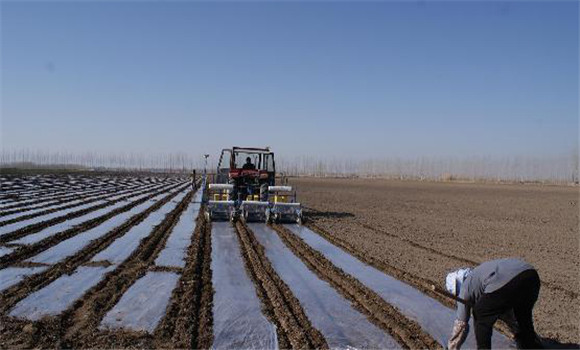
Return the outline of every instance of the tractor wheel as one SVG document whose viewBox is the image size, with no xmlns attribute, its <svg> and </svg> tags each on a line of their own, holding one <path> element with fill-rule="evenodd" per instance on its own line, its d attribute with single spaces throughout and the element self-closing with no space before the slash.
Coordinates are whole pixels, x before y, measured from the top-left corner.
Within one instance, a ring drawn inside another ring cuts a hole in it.
<svg viewBox="0 0 580 350">
<path fill-rule="evenodd" d="M 268 201 L 268 185 L 269 184 L 265 183 L 261 185 L 260 186 L 260 201 Z"/>
<path fill-rule="evenodd" d="M 303 217 L 301 209 L 298 213 L 296 221 L 298 225 L 302 225 L 303 221 Z"/>
</svg>

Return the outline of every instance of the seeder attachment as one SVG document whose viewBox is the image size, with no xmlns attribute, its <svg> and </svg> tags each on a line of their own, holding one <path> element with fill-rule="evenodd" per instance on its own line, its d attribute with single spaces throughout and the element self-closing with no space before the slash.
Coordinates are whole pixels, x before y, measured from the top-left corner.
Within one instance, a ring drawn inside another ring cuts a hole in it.
<svg viewBox="0 0 580 350">
<path fill-rule="evenodd" d="M 267 222 L 268 218 L 269 202 L 265 201 L 260 201 L 252 198 L 252 200 L 245 200 L 241 202 L 240 207 L 240 215 L 241 219 L 245 222 L 256 222 L 260 221 L 263 222 Z M 250 198 L 250 196 L 247 197 Z"/>
<path fill-rule="evenodd" d="M 302 221 L 302 211 L 301 204 L 296 202 L 296 193 L 291 186 L 269 186 L 268 188 L 270 203 L 269 211 L 267 214 L 268 219 L 276 223 L 283 222 L 295 222 L 301 225 Z"/>
<path fill-rule="evenodd" d="M 208 184 L 208 199 L 206 213 L 206 219 L 210 221 L 221 220 L 228 220 L 233 221 L 235 217 L 235 202 L 229 198 L 234 186 L 230 184 Z"/>
</svg>

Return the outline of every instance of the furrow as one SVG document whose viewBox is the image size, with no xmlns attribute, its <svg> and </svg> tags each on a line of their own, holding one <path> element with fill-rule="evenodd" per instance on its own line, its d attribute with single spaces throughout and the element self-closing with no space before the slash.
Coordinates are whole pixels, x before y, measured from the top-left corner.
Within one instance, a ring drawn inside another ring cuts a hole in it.
<svg viewBox="0 0 580 350">
<path fill-rule="evenodd" d="M 402 345 L 409 349 L 426 348 L 442 348 L 432 337 L 425 333 L 417 323 L 409 319 L 371 290 L 365 286 L 359 281 L 335 266 L 321 254 L 313 249 L 298 237 L 279 224 L 273 227 L 287 247 L 307 265 L 317 276 L 326 281 L 356 306 L 359 311 L 366 315 L 371 322 L 391 334 Z"/>
<path fill-rule="evenodd" d="M 106 276 L 98 285 L 93 288 L 80 300 L 74 305 L 73 309 L 65 314 L 63 322 L 67 328 L 62 344 L 68 348 L 79 348 L 98 347 L 102 348 L 125 347 L 139 343 L 141 347 L 153 347 L 151 335 L 143 332 L 135 332 L 119 330 L 107 330 L 99 325 L 105 314 L 115 306 L 130 287 L 139 279 L 145 275 L 163 246 L 172 228 L 176 224 L 179 217 L 191 199 L 193 193 L 189 192 L 180 202 L 146 238 L 142 240 L 137 249 L 111 273 Z"/>
<path fill-rule="evenodd" d="M 152 261 L 162 245 L 164 236 L 174 223 L 187 198 L 176 204 L 160 224 L 153 228 L 126 260 L 117 265 L 112 265 L 106 262 L 90 261 L 94 256 L 111 246 L 116 239 L 123 236 L 153 213 L 166 204 L 180 192 L 176 192 L 169 195 L 151 207 L 147 212 L 136 215 L 102 239 L 94 242 L 78 254 L 54 266 L 45 272 L 30 278 L 19 285 L 12 288 L 2 296 L 3 314 L 13 305 L 26 296 L 46 286 L 62 290 L 62 286 L 52 285 L 60 282 L 66 287 L 67 274 L 81 284 L 71 290 L 77 295 L 72 300 L 76 300 L 71 307 L 65 306 L 64 312 L 52 317 L 45 317 L 34 322 L 2 315 L 2 323 L 10 324 L 9 328 L 0 333 L 0 343 L 8 342 L 23 347 L 29 347 L 40 343 L 47 347 L 73 347 L 68 344 L 96 342 L 103 334 L 94 333 L 100 317 L 87 318 L 86 316 L 100 315 L 107 310 L 102 307 L 113 302 L 111 298 L 121 295 L 116 293 L 130 285 L 132 281 L 145 273 L 148 262 Z M 9 334 L 17 334 L 23 338 L 11 338 Z M 85 282 L 78 280 L 86 277 L 92 279 Z M 67 332 L 74 335 L 67 338 Z M 49 310 L 54 305 L 48 304 Z M 112 343 L 105 347 L 113 347 Z M 187 188 L 183 187 L 181 193 Z"/>
<path fill-rule="evenodd" d="M 383 229 L 380 229 L 367 224 L 362 223 L 361 226 L 368 229 L 386 236 L 398 239 L 414 247 L 451 259 L 458 261 L 472 267 L 474 267 L 480 264 L 479 262 L 443 252 L 421 244 L 413 241 L 407 238 L 401 237 L 397 235 L 392 234 Z M 578 292 L 571 290 L 565 288 L 545 281 L 541 281 L 542 286 L 561 292 L 567 296 L 572 299 L 577 299 L 580 295 Z"/>
<path fill-rule="evenodd" d="M 38 290 L 52 282 L 64 274 L 72 274 L 76 268 L 88 262 L 96 255 L 112 244 L 115 240 L 121 237 L 130 230 L 133 226 L 137 225 L 147 218 L 151 213 L 156 211 L 179 193 L 175 192 L 170 194 L 150 207 L 145 211 L 135 215 L 120 225 L 103 236 L 93 241 L 76 254 L 61 261 L 51 267 L 44 272 L 31 276 L 28 278 L 4 291 L 0 297 L 0 314 L 5 315 L 8 310 L 29 294 Z M 186 185 L 180 190 L 185 190 Z"/>
<path fill-rule="evenodd" d="M 116 198 L 122 195 L 129 195 L 132 193 L 142 191 L 154 187 L 158 185 L 152 185 L 150 186 L 144 186 L 144 188 L 135 188 L 125 189 L 121 191 L 107 191 L 104 193 L 93 194 L 77 200 L 68 201 L 63 205 L 47 208 L 31 213 L 26 213 L 22 215 L 14 217 L 11 215 L 0 219 L 6 219 L 0 222 L 0 229 L 4 231 L 1 227 L 50 214 L 58 214 L 62 211 L 67 211 L 67 209 L 72 209 L 85 206 L 89 204 L 101 201 L 107 201 L 112 198 Z"/>
<path fill-rule="evenodd" d="M 244 249 L 240 243 L 241 252 L 244 260 L 244 265 L 247 273 L 254 283 L 257 294 L 262 303 L 263 314 L 270 320 L 276 324 L 277 328 L 278 349 L 288 349 L 292 347 L 290 341 L 286 332 L 279 321 L 276 318 L 275 306 L 272 300 L 268 297 L 268 293 L 252 266 L 251 259 L 247 249 Z M 238 232 L 238 237 L 240 237 Z"/>
<path fill-rule="evenodd" d="M 258 348 L 277 349 L 278 345 L 275 324 L 266 318 L 262 310 L 262 304 L 259 299 L 253 282 L 245 270 L 238 237 L 233 226 L 230 222 L 212 222 L 212 229 L 212 279 L 215 292 L 213 300 L 214 339 L 211 349 L 252 348 Z"/>
<path fill-rule="evenodd" d="M 121 189 L 125 189 L 129 188 L 122 185 L 107 185 L 96 188 L 93 188 L 75 191 L 71 193 L 71 190 L 65 190 L 61 193 L 57 195 L 53 195 L 42 197 L 34 196 L 30 199 L 23 200 L 14 204 L 0 206 L 2 212 L 0 216 L 3 216 L 14 213 L 18 211 L 27 211 L 44 207 L 61 202 L 65 202 L 68 200 L 90 195 L 95 193 L 102 192 L 117 191 Z M 140 187 L 144 185 L 136 185 L 131 187 Z"/>
<path fill-rule="evenodd" d="M 400 344 L 386 332 L 369 321 L 365 315 L 355 309 L 352 304 L 328 283 L 321 279 L 306 266 L 284 243 L 272 228 L 262 223 L 249 223 L 248 227 L 264 248 L 265 255 L 271 263 L 276 272 L 287 285 L 300 303 L 313 326 L 319 330 L 331 348 L 401 348 Z"/>
<path fill-rule="evenodd" d="M 188 249 L 186 263 L 177 287 L 173 292 L 166 314 L 155 332 L 155 347 L 168 348 L 208 348 L 212 341 L 212 320 L 211 305 L 213 293 L 211 278 L 211 250 L 210 227 L 200 214 L 197 219 L 196 229 L 191 238 L 191 244 Z"/>
<path fill-rule="evenodd" d="M 117 202 L 131 197 L 133 195 L 129 194 L 120 198 L 115 201 L 107 201 L 101 204 L 97 204 L 88 208 L 79 210 L 60 216 L 51 219 L 36 223 L 25 226 L 18 230 L 3 234 L 0 238 L 0 242 L 4 243 L 24 236 L 33 233 L 35 233 L 45 228 L 89 213 L 96 210 L 104 208 Z"/>
<path fill-rule="evenodd" d="M 118 189 L 127 186 L 127 184 L 122 182 L 107 182 L 103 183 L 97 184 L 91 186 L 87 186 L 77 189 L 73 187 L 66 187 L 56 190 L 50 190 L 44 193 L 31 194 L 31 193 L 18 193 L 18 199 L 8 202 L 2 201 L 2 210 L 20 206 L 33 204 L 62 197 L 69 196 L 71 190 L 76 190 L 79 194 L 91 191 L 97 191 L 112 187 Z"/>
<path fill-rule="evenodd" d="M 243 248 L 246 259 L 246 263 L 256 277 L 273 307 L 274 316 L 273 321 L 278 326 L 277 328 L 284 331 L 284 335 L 288 340 L 292 348 L 298 349 L 315 348 L 328 348 L 326 341 L 320 332 L 312 326 L 309 320 L 299 302 L 287 286 L 275 272 L 265 255 L 263 247 L 256 240 L 243 223 L 237 221 L 236 225 L 238 236 Z"/>
<path fill-rule="evenodd" d="M 163 188 L 150 194 L 145 197 L 116 209 L 106 214 L 86 221 L 69 229 L 64 230 L 53 234 L 33 244 L 29 245 L 20 246 L 10 253 L 0 257 L 0 268 L 4 268 L 10 264 L 17 263 L 35 256 L 41 252 L 43 252 L 71 238 L 95 228 L 107 221 L 127 212 L 166 192 L 171 191 L 180 185 L 175 185 L 167 188 Z"/>
<path fill-rule="evenodd" d="M 65 205 L 68 203 L 95 196 L 111 193 L 118 194 L 119 191 L 134 190 L 146 189 L 155 186 L 151 185 L 144 186 L 140 185 L 141 186 L 134 186 L 122 188 L 116 187 L 108 187 L 101 189 L 88 191 L 80 193 L 76 193 L 68 194 L 64 196 L 47 200 L 40 203 L 32 203 L 16 208 L 2 208 L 0 214 L 0 219 L 4 221 L 11 220 L 15 214 L 27 213 L 25 215 L 35 214 L 41 210 L 39 209 L 44 209 L 44 211 L 55 209 L 61 205 Z"/>
<path fill-rule="evenodd" d="M 344 270 L 353 270 L 353 276 L 357 278 L 357 274 L 361 274 L 365 284 L 378 293 L 390 303 L 400 308 L 401 312 L 414 318 L 421 324 L 423 329 L 431 334 L 440 344 L 445 345 L 453 322 L 455 303 L 447 296 L 434 290 L 432 282 L 415 276 L 391 266 L 368 257 L 355 250 L 348 244 L 308 222 L 308 228 L 312 229 L 312 234 L 317 234 L 323 239 L 328 242 L 335 252 L 337 248 L 348 254 L 337 260 Z M 504 323 L 496 324 L 497 329 L 506 336 L 494 337 L 494 346 L 510 346 L 509 338 L 513 336 Z M 465 346 L 474 345 L 473 333 L 470 335 Z M 427 307 L 431 311 L 424 311 Z"/>
</svg>

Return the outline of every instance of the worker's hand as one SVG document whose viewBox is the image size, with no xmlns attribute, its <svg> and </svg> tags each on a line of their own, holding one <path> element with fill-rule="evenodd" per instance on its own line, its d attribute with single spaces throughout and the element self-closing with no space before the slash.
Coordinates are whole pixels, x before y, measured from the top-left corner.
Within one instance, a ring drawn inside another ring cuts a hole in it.
<svg viewBox="0 0 580 350">
<path fill-rule="evenodd" d="M 467 336 L 469 330 L 469 326 L 467 322 L 462 321 L 458 320 L 455 320 L 452 335 L 448 342 L 447 346 L 449 350 L 459 349 L 464 342 Z"/>
</svg>

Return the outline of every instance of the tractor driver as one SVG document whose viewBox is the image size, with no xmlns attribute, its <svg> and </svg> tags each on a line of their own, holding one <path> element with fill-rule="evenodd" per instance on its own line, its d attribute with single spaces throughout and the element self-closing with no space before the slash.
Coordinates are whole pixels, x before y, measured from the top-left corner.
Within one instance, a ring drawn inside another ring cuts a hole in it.
<svg viewBox="0 0 580 350">
<path fill-rule="evenodd" d="M 254 170 L 256 169 L 255 165 L 251 162 L 251 158 L 249 157 L 246 158 L 246 162 L 243 166 L 243 170 Z"/>
</svg>

